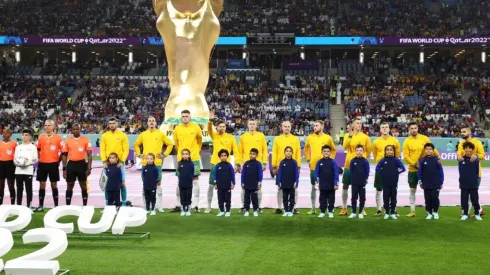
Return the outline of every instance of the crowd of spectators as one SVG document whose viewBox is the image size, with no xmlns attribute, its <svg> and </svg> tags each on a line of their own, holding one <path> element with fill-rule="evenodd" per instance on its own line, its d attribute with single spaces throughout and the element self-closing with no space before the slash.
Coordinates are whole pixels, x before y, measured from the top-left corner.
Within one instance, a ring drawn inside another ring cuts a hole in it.
<svg viewBox="0 0 490 275">
<path fill-rule="evenodd" d="M 311 121 L 318 120 L 326 121 L 326 130 L 330 130 L 330 124 L 328 118 L 327 83 L 316 82 L 312 84 L 308 81 L 307 87 L 288 87 L 275 83 L 269 84 L 259 81 L 252 84 L 248 82 L 243 78 L 237 77 L 230 73 L 210 75 L 206 96 L 210 109 L 215 110 L 218 118 L 228 121 L 228 132 L 235 134 L 243 133 L 246 129 L 246 120 L 253 117 L 259 121 L 259 129 L 269 135 L 275 135 L 279 133 L 279 123 L 286 119 L 291 120 L 293 133 L 300 135 L 308 134 L 312 128 Z M 97 77 L 87 80 L 86 86 L 73 104 L 66 105 L 62 110 L 56 114 L 56 120 L 61 133 L 67 132 L 75 121 L 81 123 L 83 133 L 100 133 L 105 130 L 107 120 L 111 117 L 117 117 L 126 133 L 135 134 L 145 130 L 147 117 L 153 115 L 159 123 L 164 120 L 164 108 L 170 92 L 168 80 L 164 77 L 156 77 L 152 79 L 141 79 L 137 77 Z"/>
<path fill-rule="evenodd" d="M 23 128 L 30 127 L 35 128 L 42 124 L 44 120 L 58 109 L 64 108 L 70 100 L 70 96 L 74 89 L 75 84 L 72 79 L 59 78 L 55 79 L 44 78 L 36 79 L 29 77 L 18 76 L 20 77 L 2 77 L 0 84 L 0 129 L 10 128 L 17 132 L 21 131 Z"/>
<path fill-rule="evenodd" d="M 490 18 L 488 15 L 490 5 L 489 1 L 471 0 L 438 1 L 416 0 L 392 0 L 388 1 L 378 0 L 359 1 L 351 0 L 347 0 L 348 8 L 345 12 L 341 13 L 341 18 L 338 22 L 339 30 L 338 35 L 355 36 L 403 36 L 407 37 L 420 36 L 470 36 L 488 34 L 490 30 Z"/>
<path fill-rule="evenodd" d="M 297 87 L 291 87 L 278 83 L 271 82 L 264 84 L 251 85 L 242 79 L 230 81 L 229 75 L 212 77 L 207 93 L 207 100 L 211 109 L 216 110 L 216 114 L 230 122 L 230 132 L 238 135 L 246 131 L 246 121 L 250 118 L 258 119 L 259 129 L 268 135 L 277 135 L 280 131 L 279 124 L 285 120 L 290 120 L 292 124 L 292 133 L 299 135 L 308 134 L 312 129 L 312 123 L 316 120 L 325 121 L 325 130 L 329 132 L 330 126 L 328 108 L 328 94 L 327 90 L 329 83 L 317 81 L 313 79 L 304 80 Z"/>
<path fill-rule="evenodd" d="M 100 133 L 105 130 L 107 120 L 111 117 L 115 117 L 119 119 L 121 125 L 127 133 L 138 133 L 144 129 L 148 115 L 155 116 L 160 123 L 163 119 L 165 104 L 168 98 L 169 92 L 168 80 L 166 78 L 142 79 L 135 77 L 126 77 L 122 78 L 112 77 L 96 77 L 87 81 L 88 85 L 83 90 L 75 102 L 57 114 L 56 119 L 59 128 L 61 132 L 66 132 L 75 121 L 81 123 L 83 133 Z"/>
<path fill-rule="evenodd" d="M 463 98 L 462 91 L 463 85 L 458 78 L 450 77 L 444 77 L 433 75 L 391 76 L 386 79 L 374 78 L 365 81 L 361 81 L 348 78 L 342 83 L 342 91 L 345 101 L 346 122 L 351 121 L 355 117 L 361 117 L 363 122 L 374 126 L 365 128 L 366 134 L 375 135 L 379 134 L 379 124 L 385 121 L 391 123 L 393 136 L 409 136 L 407 124 L 411 122 L 417 122 L 419 126 L 419 132 L 428 136 L 457 137 L 462 126 L 470 126 L 476 128 L 475 135 L 479 136 L 482 132 L 467 101 Z"/>
<path fill-rule="evenodd" d="M 435 36 L 458 35 L 471 36 L 489 34 L 490 6 L 489 1 L 473 0 L 454 0 L 450 1 L 428 0 L 380 0 L 358 1 L 352 0 L 338 1 L 316 0 L 225 0 L 225 8 L 220 17 L 222 36 L 240 36 L 252 33 L 292 33 L 305 36 L 376 36 Z M 0 14 L 0 31 L 7 35 L 109 36 L 159 36 L 155 26 L 156 18 L 151 1 L 139 1 L 121 0 L 117 1 L 43 0 L 21 0 L 17 1 L 6 1 Z"/>
</svg>

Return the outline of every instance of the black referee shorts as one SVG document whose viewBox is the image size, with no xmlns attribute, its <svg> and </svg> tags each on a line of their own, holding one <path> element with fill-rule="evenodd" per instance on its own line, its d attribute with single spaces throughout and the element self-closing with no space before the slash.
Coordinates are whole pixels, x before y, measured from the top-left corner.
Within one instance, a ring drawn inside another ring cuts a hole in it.
<svg viewBox="0 0 490 275">
<path fill-rule="evenodd" d="M 37 175 L 36 177 L 37 181 L 42 182 L 46 182 L 49 176 L 49 180 L 51 183 L 60 181 L 59 165 L 58 161 L 54 163 L 39 163 L 37 171 Z"/>
<path fill-rule="evenodd" d="M 0 179 L 14 180 L 15 178 L 15 166 L 12 159 L 12 161 L 0 161 Z"/>
<path fill-rule="evenodd" d="M 86 171 L 88 167 L 88 166 L 85 160 L 80 160 L 82 161 L 68 161 L 66 169 L 67 175 L 67 179 L 66 177 L 67 182 L 74 182 L 78 180 L 80 182 L 84 182 L 87 180 Z"/>
</svg>

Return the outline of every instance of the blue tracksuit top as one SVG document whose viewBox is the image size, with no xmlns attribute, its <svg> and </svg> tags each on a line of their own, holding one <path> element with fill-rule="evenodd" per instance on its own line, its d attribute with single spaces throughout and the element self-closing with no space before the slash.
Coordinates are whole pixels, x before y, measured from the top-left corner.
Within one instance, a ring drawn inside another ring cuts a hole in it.
<svg viewBox="0 0 490 275">
<path fill-rule="evenodd" d="M 159 173 L 158 168 L 153 164 L 149 165 L 143 166 L 142 173 L 144 189 L 147 190 L 152 190 L 157 188 L 157 185 Z"/>
<path fill-rule="evenodd" d="M 188 188 L 193 187 L 194 171 L 195 170 L 194 163 L 190 160 L 183 160 L 179 162 L 178 169 L 179 174 L 178 175 L 179 187 L 186 188 Z"/>
<path fill-rule="evenodd" d="M 473 162 L 470 161 L 471 157 L 467 157 L 465 156 L 463 160 L 458 163 L 459 172 L 460 178 L 459 176 L 460 189 L 474 189 L 478 188 L 479 168 L 479 162 L 478 158 Z"/>
<path fill-rule="evenodd" d="M 299 181 L 299 170 L 297 161 L 293 159 L 288 159 L 286 158 L 280 162 L 277 178 L 278 186 L 281 188 L 291 188 L 298 187 Z"/>
<path fill-rule="evenodd" d="M 255 160 L 250 160 L 246 162 L 245 162 L 242 169 L 241 178 L 241 183 L 244 188 L 248 190 L 257 190 L 259 185 L 261 185 L 263 178 L 263 174 L 262 165 L 259 161 Z"/>
<path fill-rule="evenodd" d="M 222 161 L 215 166 L 215 185 L 216 183 L 218 189 L 227 189 L 225 190 L 231 189 L 232 184 L 234 187 L 235 183 L 235 174 L 233 166 L 230 163 Z"/>
<path fill-rule="evenodd" d="M 330 158 L 323 158 L 317 162 L 316 167 L 314 173 L 316 181 L 319 185 L 319 190 L 334 190 L 334 186 L 338 185 L 339 179 L 338 166 L 334 160 Z"/>
<path fill-rule="evenodd" d="M 418 172 L 418 177 L 422 184 L 424 189 L 440 189 L 444 181 L 444 172 L 441 164 L 438 163 L 438 158 L 433 156 L 426 156 L 420 160 Z"/>
<path fill-rule="evenodd" d="M 381 159 L 376 167 L 376 173 L 380 174 L 382 178 L 383 187 L 398 187 L 399 174 L 405 172 L 406 170 L 401 160 L 395 157 L 386 157 Z"/>
<path fill-rule="evenodd" d="M 107 178 L 106 191 L 118 191 L 121 189 L 122 183 L 122 173 L 121 169 L 116 165 L 118 164 L 109 164 L 105 171 Z"/>
<path fill-rule="evenodd" d="M 369 177 L 370 170 L 370 166 L 368 161 L 363 157 L 357 157 L 353 158 L 350 164 L 351 182 L 352 185 L 361 186 L 365 186 Z"/>
</svg>

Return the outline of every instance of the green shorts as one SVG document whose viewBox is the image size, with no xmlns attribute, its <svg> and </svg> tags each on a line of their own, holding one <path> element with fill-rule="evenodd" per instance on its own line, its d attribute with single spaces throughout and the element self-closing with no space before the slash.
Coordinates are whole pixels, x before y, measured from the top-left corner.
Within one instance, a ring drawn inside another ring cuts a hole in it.
<svg viewBox="0 0 490 275">
<path fill-rule="evenodd" d="M 344 168 L 342 180 L 342 183 L 345 185 L 351 185 L 351 174 L 349 169 L 345 168 Z"/>
<path fill-rule="evenodd" d="M 374 187 L 375 187 L 377 191 L 382 191 L 383 189 L 382 177 L 380 173 L 375 173 L 374 183 Z"/>
<path fill-rule="evenodd" d="M 156 166 L 158 169 L 158 181 L 160 182 L 162 179 L 162 165 L 156 165 Z M 142 172 L 143 170 L 144 168 L 145 170 L 145 166 L 142 166 Z M 142 174 L 142 181 L 143 179 L 143 172 Z"/>
<path fill-rule="evenodd" d="M 215 164 L 211 164 L 209 179 L 209 185 L 214 185 L 215 175 L 215 169 L 216 165 Z"/>
<path fill-rule="evenodd" d="M 408 172 L 408 184 L 411 186 L 416 186 L 418 183 L 418 172 Z"/>
<path fill-rule="evenodd" d="M 200 160 L 196 161 L 192 161 L 194 165 L 194 175 L 195 177 L 200 176 L 201 172 L 200 174 Z M 179 176 L 178 169 L 176 169 L 176 176 Z"/>
<path fill-rule="evenodd" d="M 312 185 L 315 185 L 316 184 L 315 171 L 310 171 L 310 181 Z"/>
</svg>

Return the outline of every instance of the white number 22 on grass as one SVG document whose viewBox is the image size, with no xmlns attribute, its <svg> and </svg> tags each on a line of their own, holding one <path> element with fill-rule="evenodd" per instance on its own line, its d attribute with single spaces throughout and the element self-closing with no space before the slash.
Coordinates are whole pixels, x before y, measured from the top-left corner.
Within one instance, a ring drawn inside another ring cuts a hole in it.
<svg viewBox="0 0 490 275">
<path fill-rule="evenodd" d="M 13 246 L 13 238 L 11 233 L 8 229 L 0 228 L 0 241 L 1 239 L 0 246 L 0 257 L 1 257 L 10 251 Z M 0 272 L 2 271 L 4 267 L 2 258 L 1 260 L 0 258 Z"/>
<path fill-rule="evenodd" d="M 24 275 L 28 274 L 45 275 L 55 275 L 60 269 L 58 261 L 53 259 L 58 257 L 66 250 L 68 243 L 66 233 L 59 229 L 53 228 L 38 228 L 30 230 L 23 235 L 23 240 L 24 244 L 43 242 L 49 243 L 44 247 L 30 254 L 8 261 L 5 265 L 5 274 L 10 275 Z M 5 229 L 0 228 L 0 237 L 2 240 L 2 244 L 0 247 L 0 256 L 9 251 L 12 246 L 8 247 L 8 242 L 11 241 L 13 242 L 12 235 L 4 232 Z M 3 246 L 3 240 L 7 240 L 7 246 Z M 4 247 L 9 249 L 3 250 Z"/>
</svg>

